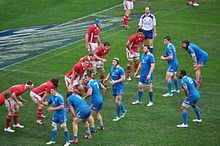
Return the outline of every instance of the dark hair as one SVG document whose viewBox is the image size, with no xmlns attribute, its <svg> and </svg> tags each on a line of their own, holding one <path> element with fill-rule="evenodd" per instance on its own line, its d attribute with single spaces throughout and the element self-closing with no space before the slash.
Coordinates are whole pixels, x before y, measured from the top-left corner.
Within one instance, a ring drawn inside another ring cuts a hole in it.
<svg viewBox="0 0 220 146">
<path fill-rule="evenodd" d="M 137 33 L 142 32 L 144 31 L 140 28 L 137 30 Z"/>
<path fill-rule="evenodd" d="M 104 46 L 110 46 L 110 43 L 106 41 L 104 44 Z"/>
<path fill-rule="evenodd" d="M 146 47 L 148 48 L 146 49 L 150 49 L 150 46 L 146 44 L 145 44 L 143 48 Z"/>
<path fill-rule="evenodd" d="M 53 86 L 51 89 L 58 91 L 57 90 L 57 86 Z"/>
<path fill-rule="evenodd" d="M 113 58 L 113 61 L 114 59 L 117 63 L 118 66 L 120 60 L 118 59 L 120 58 Z"/>
<path fill-rule="evenodd" d="M 185 76 L 187 74 L 185 70 L 180 70 L 181 75 Z"/>
<path fill-rule="evenodd" d="M 30 80 L 29 80 L 25 83 L 28 85 L 33 85 L 33 82 Z"/>
<path fill-rule="evenodd" d="M 182 43 L 185 43 L 187 47 L 186 47 L 187 49 L 190 43 L 190 41 L 188 40 L 183 40 Z"/>
<path fill-rule="evenodd" d="M 67 91 L 66 98 L 67 98 L 73 94 L 73 92 L 69 91 L 68 93 Z"/>
<path fill-rule="evenodd" d="M 171 41 L 171 40 L 170 36 L 166 36 L 163 38 L 169 41 Z"/>
<path fill-rule="evenodd" d="M 59 82 L 60 84 L 60 79 L 58 77 L 54 77 L 50 80 L 56 88 L 57 87 L 58 87 Z"/>
<path fill-rule="evenodd" d="M 11 91 L 7 90 L 3 92 L 4 97 L 7 99 L 11 97 L 12 93 Z"/>
</svg>

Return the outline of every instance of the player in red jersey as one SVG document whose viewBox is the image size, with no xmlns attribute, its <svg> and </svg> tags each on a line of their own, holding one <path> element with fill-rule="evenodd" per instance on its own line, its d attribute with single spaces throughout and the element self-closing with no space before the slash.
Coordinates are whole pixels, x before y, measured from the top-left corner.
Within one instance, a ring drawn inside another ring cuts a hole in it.
<svg viewBox="0 0 220 146">
<path fill-rule="evenodd" d="M 98 45 L 97 41 L 98 42 L 101 44 L 101 41 L 99 37 L 101 25 L 101 20 L 97 18 L 95 20 L 95 24 L 92 24 L 89 28 L 87 32 L 85 37 L 86 43 L 85 48 L 92 53 L 94 53 Z"/>
<path fill-rule="evenodd" d="M 20 101 L 16 100 L 19 98 L 17 98 L 18 96 L 21 101 L 26 101 L 20 95 L 24 93 L 24 92 L 33 88 L 33 84 L 32 81 L 27 81 L 27 83 L 25 84 L 15 85 L 7 89 L 12 93 L 12 96 L 9 98 L 5 100 L 5 106 L 6 106 L 8 110 L 8 114 L 6 118 L 6 123 L 4 131 L 7 132 L 16 132 L 10 128 L 10 122 L 13 116 L 14 122 L 13 127 L 16 128 L 24 128 L 24 126 L 19 124 L 18 121 L 19 110 L 19 106 L 23 107 L 22 106 L 24 105 L 21 103 L 19 103 Z M 18 106 L 18 102 L 19 104 Z"/>
<path fill-rule="evenodd" d="M 133 0 L 125 0 L 123 1 L 124 11 L 125 9 L 124 18 L 123 25 L 125 29 L 129 29 L 129 24 L 128 26 L 129 21 L 129 17 L 132 9 L 133 9 Z"/>
<path fill-rule="evenodd" d="M 190 5 L 194 6 L 195 7 L 199 6 L 199 4 L 195 2 L 197 1 L 195 0 L 187 0 L 187 4 Z"/>
<path fill-rule="evenodd" d="M 30 93 L 30 95 L 32 99 L 37 106 L 38 108 L 37 107 L 37 112 L 36 123 L 40 125 L 42 125 L 43 124 L 41 120 L 41 118 L 43 118 L 46 116 L 43 116 L 43 109 L 44 105 L 42 105 L 40 101 L 44 101 L 47 95 L 50 94 L 50 90 L 55 86 L 56 88 L 60 82 L 60 79 L 56 77 L 55 77 L 50 80 L 33 89 Z"/>
<path fill-rule="evenodd" d="M 135 73 L 138 67 L 139 61 L 139 56 L 140 56 L 139 52 L 139 48 L 143 46 L 145 42 L 145 38 L 143 32 L 142 34 L 142 29 L 138 29 L 137 33 L 133 34 L 129 39 L 126 44 L 126 53 L 128 61 L 127 68 L 127 80 L 131 80 L 130 73 L 131 73 L 131 69 L 132 61 L 134 61 L 134 65 Z"/>
<path fill-rule="evenodd" d="M 93 64 L 94 70 L 95 68 L 95 72 L 96 74 L 98 70 L 100 73 L 100 81 L 104 86 L 104 71 L 105 73 L 104 66 L 104 62 L 106 62 L 106 59 L 105 58 L 107 54 L 108 54 L 110 50 L 110 46 L 109 42 L 106 42 L 102 45 L 98 46 L 96 51 L 94 55 L 95 60 Z"/>
<path fill-rule="evenodd" d="M 7 90 L 8 91 L 5 91 L 1 93 L 0 94 L 0 105 L 3 105 L 5 103 L 5 99 L 6 99 L 10 98 L 12 93 L 11 92 Z"/>
<path fill-rule="evenodd" d="M 73 88 L 77 88 L 80 91 L 82 91 L 82 88 L 83 76 L 88 68 L 90 63 L 88 59 L 84 58 L 83 60 L 78 62 L 78 63 L 74 65 L 72 69 L 66 73 L 65 78 L 65 83 L 67 88 L 69 89 L 73 87 Z"/>
</svg>

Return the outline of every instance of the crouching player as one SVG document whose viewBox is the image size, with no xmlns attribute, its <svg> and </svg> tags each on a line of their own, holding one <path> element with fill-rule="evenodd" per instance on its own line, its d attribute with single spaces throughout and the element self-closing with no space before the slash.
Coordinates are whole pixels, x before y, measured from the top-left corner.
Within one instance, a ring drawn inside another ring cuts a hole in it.
<svg viewBox="0 0 220 146">
<path fill-rule="evenodd" d="M 177 125 L 177 127 L 182 128 L 187 128 L 188 126 L 188 119 L 187 121 L 188 114 L 186 110 L 188 107 L 192 106 L 196 114 L 197 118 L 198 119 L 193 119 L 193 122 L 196 122 L 201 123 L 202 121 L 199 108 L 198 109 L 197 102 L 199 101 L 200 95 L 198 91 L 195 86 L 195 82 L 196 83 L 198 82 L 192 79 L 186 75 L 186 71 L 185 70 L 181 70 L 179 73 L 179 78 L 182 79 L 181 82 L 183 88 L 185 93 L 186 97 L 185 101 L 183 102 L 181 108 L 183 120 L 183 123 L 179 125 Z"/>
<path fill-rule="evenodd" d="M 84 123 L 84 125 L 86 129 L 86 133 L 85 137 L 86 139 L 90 139 L 92 138 L 88 122 L 90 122 L 91 125 L 94 125 L 94 121 L 93 117 L 91 113 L 91 110 L 89 106 L 82 97 L 78 95 L 71 92 L 68 92 L 66 96 L 68 101 L 68 105 L 70 109 L 70 111 L 74 118 L 73 119 L 73 136 L 74 134 L 73 140 L 72 142 L 76 144 L 78 143 L 78 125 L 82 120 Z M 76 113 L 74 112 L 76 111 Z M 75 111 L 74 110 L 75 108 Z"/>
<path fill-rule="evenodd" d="M 65 136 L 66 140 L 66 144 L 65 142 L 64 146 L 68 146 L 70 145 L 69 138 L 69 132 L 66 125 L 66 120 L 67 122 L 66 115 L 66 111 L 64 105 L 64 99 L 62 95 L 57 92 L 57 87 L 52 87 L 50 90 L 51 95 L 48 101 L 46 102 L 39 101 L 43 104 L 43 105 L 48 106 L 53 103 L 54 107 L 48 107 L 47 109 L 48 111 L 52 111 L 54 112 L 53 116 L 52 125 L 53 129 L 52 130 L 52 137 L 51 141 L 47 142 L 46 145 L 48 145 L 55 144 L 56 140 L 57 126 L 59 123 L 64 131 Z"/>
</svg>

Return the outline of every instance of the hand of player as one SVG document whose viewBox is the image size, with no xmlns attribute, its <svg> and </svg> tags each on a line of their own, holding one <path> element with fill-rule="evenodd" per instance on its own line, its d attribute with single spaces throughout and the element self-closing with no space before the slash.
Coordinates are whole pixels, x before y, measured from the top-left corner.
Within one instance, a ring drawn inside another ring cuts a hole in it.
<svg viewBox="0 0 220 146">
<path fill-rule="evenodd" d="M 149 80 L 150 80 L 151 76 L 149 74 L 146 79 Z"/>
<path fill-rule="evenodd" d="M 154 31 L 154 37 L 158 36 L 157 35 L 156 31 L 155 33 Z"/>
<path fill-rule="evenodd" d="M 111 80 L 110 83 L 112 85 L 114 85 L 116 82 L 117 81 Z"/>
<path fill-rule="evenodd" d="M 23 107 L 24 106 L 22 102 L 18 101 L 17 100 L 17 105 L 18 103 L 19 107 Z"/>
<path fill-rule="evenodd" d="M 159 58 L 162 60 L 166 59 L 165 58 L 163 55 Z"/>
<path fill-rule="evenodd" d="M 134 75 L 134 77 L 136 77 L 138 73 L 139 72 L 135 72 Z"/>
<path fill-rule="evenodd" d="M 53 111 L 53 108 L 52 107 L 48 107 L 47 110 L 49 111 Z"/>
</svg>

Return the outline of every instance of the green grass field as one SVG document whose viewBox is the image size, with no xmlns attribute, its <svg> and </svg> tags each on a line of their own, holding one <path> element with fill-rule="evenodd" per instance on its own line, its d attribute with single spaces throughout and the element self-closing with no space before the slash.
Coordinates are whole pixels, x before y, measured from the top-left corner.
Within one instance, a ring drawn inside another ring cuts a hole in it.
<svg viewBox="0 0 220 146">
<path fill-rule="evenodd" d="M 104 119 L 105 129 L 94 134 L 92 140 L 83 139 L 85 131 L 81 124 L 79 128 L 79 145 L 97 145 L 134 146 L 138 145 L 167 146 L 199 146 L 203 145 L 216 146 L 220 144 L 220 104 L 220 91 L 218 87 L 220 80 L 219 58 L 220 52 L 220 18 L 219 20 L 220 9 L 219 0 L 198 0 L 199 7 L 194 8 L 185 4 L 185 1 L 167 0 L 153 0 L 149 3 L 152 7 L 153 13 L 156 13 L 157 23 L 157 31 L 158 35 L 155 40 L 155 46 L 154 53 L 156 60 L 156 66 L 154 80 L 154 95 L 155 105 L 150 108 L 146 107 L 148 100 L 148 95 L 145 90 L 143 98 L 144 104 L 137 106 L 131 105 L 131 102 L 136 100 L 138 80 L 134 79 L 131 81 L 125 81 L 125 95 L 123 100 L 125 107 L 128 111 L 126 117 L 118 122 L 112 122 L 116 112 L 116 108 L 111 93 L 111 89 L 109 83 L 107 92 L 104 96 L 104 102 L 102 114 Z M 30 0 L 17 1 L 11 0 L 2 0 L 0 3 L 0 31 L 4 30 L 35 26 L 64 23 L 82 17 L 89 15 L 120 4 L 122 2 L 116 0 L 106 1 L 98 0 L 64 1 L 52 0 L 48 1 L 42 0 L 38 1 Z M 183 89 L 180 94 L 176 94 L 172 97 L 166 98 L 160 96 L 167 91 L 165 79 L 165 75 L 167 63 L 158 58 L 165 53 L 165 47 L 163 43 L 163 37 L 167 35 L 170 36 L 177 50 L 177 54 L 179 62 L 179 69 L 185 69 L 190 77 L 195 77 L 193 71 L 192 61 L 188 54 L 180 48 L 182 39 L 188 39 L 195 43 L 208 52 L 209 56 L 209 60 L 203 70 L 202 76 L 204 82 L 199 90 L 201 97 L 199 103 L 203 121 L 202 125 L 191 122 L 195 115 L 193 108 L 189 108 L 189 127 L 186 129 L 177 129 L 175 125 L 181 123 L 182 118 L 179 108 L 184 98 Z M 35 86 L 39 85 L 55 76 L 61 77 L 62 81 L 59 90 L 64 96 L 66 92 L 64 78 L 66 73 L 78 59 L 87 54 L 87 52 L 84 48 L 85 44 L 85 39 L 69 46 L 55 50 L 40 56 L 0 70 L 0 91 L 3 91 L 12 85 L 25 83 L 29 79 L 33 80 Z M 25 125 L 25 129 L 17 129 L 15 133 L 7 133 L 3 132 L 7 110 L 4 106 L 0 106 L 0 146 L 21 146 L 25 145 L 32 146 L 44 145 L 51 137 L 51 122 L 52 114 L 44 109 L 45 114 L 48 116 L 43 126 L 39 126 L 35 124 L 36 112 L 36 108 L 27 92 L 22 96 L 29 101 L 24 108 L 20 109 L 20 123 Z M 142 13 L 146 4 L 146 0 L 136 0 L 132 19 L 130 30 L 125 30 L 119 25 L 106 32 L 102 33 L 100 37 L 104 41 L 108 40 L 111 44 L 111 49 L 105 68 L 107 73 L 111 65 L 112 58 L 120 57 L 121 65 L 125 70 L 127 62 L 125 51 L 125 44 L 130 35 L 136 32 L 138 21 L 135 16 Z M 123 12 L 122 5 L 111 10 L 93 16 L 110 18 L 114 16 L 122 16 Z M 64 144 L 64 134 L 59 126 L 56 145 L 60 145 Z M 67 123 L 71 138 L 73 136 L 72 131 L 71 117 L 69 114 Z"/>
</svg>

